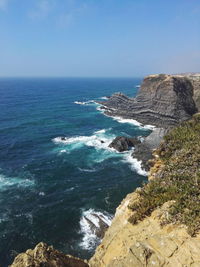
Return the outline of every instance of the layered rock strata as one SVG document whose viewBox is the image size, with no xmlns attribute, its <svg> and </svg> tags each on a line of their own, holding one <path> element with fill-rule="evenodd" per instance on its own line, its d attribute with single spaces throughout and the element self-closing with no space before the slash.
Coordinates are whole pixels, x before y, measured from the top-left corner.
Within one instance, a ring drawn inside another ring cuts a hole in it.
<svg viewBox="0 0 200 267">
<path fill-rule="evenodd" d="M 152 152 L 159 144 L 163 137 L 169 129 L 190 118 L 193 114 L 197 112 L 197 108 L 195 102 L 200 106 L 200 76 L 182 75 L 170 75 L 161 74 L 157 75 L 151 75 L 146 77 L 143 82 L 136 98 L 130 98 L 120 93 L 117 93 L 111 96 L 107 101 L 101 102 L 106 115 L 113 116 L 119 116 L 123 118 L 134 119 L 144 124 L 150 124 L 155 126 L 158 128 L 140 144 L 136 144 L 132 156 L 142 162 L 142 167 L 148 171 L 150 166 L 148 162 L 152 157 Z M 125 150 L 123 146 L 114 146 L 120 152 Z"/>
<path fill-rule="evenodd" d="M 130 98 L 126 96 L 121 93 L 117 93 L 111 96 L 107 101 L 101 102 L 105 110 L 105 114 L 112 116 L 119 116 L 124 118 L 135 119 L 144 124 L 151 124 L 161 128 L 167 128 L 176 125 L 182 121 L 189 119 L 197 110 L 195 103 L 193 99 L 193 86 L 191 81 L 186 77 L 181 77 L 169 75 L 159 74 L 161 75 L 151 75 L 146 77 L 143 82 L 136 98 Z"/>
</svg>

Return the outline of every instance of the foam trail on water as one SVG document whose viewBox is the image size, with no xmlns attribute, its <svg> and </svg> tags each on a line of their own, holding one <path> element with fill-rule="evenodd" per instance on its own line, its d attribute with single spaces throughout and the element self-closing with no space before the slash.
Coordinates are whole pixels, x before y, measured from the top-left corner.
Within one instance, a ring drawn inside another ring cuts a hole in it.
<svg viewBox="0 0 200 267">
<path fill-rule="evenodd" d="M 107 100 L 109 98 L 105 96 L 101 97 L 100 98 L 100 99 L 105 100 Z"/>
<path fill-rule="evenodd" d="M 91 100 L 83 102 L 79 101 L 74 101 L 74 104 L 82 105 L 86 105 L 95 104 L 95 101 L 94 100 Z"/>
<path fill-rule="evenodd" d="M 0 174 L 0 191 L 4 190 L 12 186 L 21 187 L 27 187 L 32 186 L 34 185 L 34 181 L 29 179 L 24 179 L 16 177 L 7 177 L 4 175 Z"/>
<path fill-rule="evenodd" d="M 82 214 L 80 221 L 80 231 L 83 235 L 82 242 L 81 240 L 80 246 L 84 249 L 89 250 L 93 249 L 100 243 L 101 239 L 101 231 L 105 231 L 105 226 L 107 227 L 111 225 L 111 222 L 113 217 L 110 213 L 96 211 L 92 209 L 88 209 L 90 210 L 83 211 Z"/>
<path fill-rule="evenodd" d="M 89 136 L 85 136 L 67 137 L 57 137 L 52 140 L 54 143 L 58 144 L 71 145 L 75 145 L 70 148 L 72 149 L 85 145 L 87 146 L 94 147 L 97 149 L 101 149 L 113 151 L 113 149 L 109 148 L 109 145 L 115 136 L 113 135 L 106 134 L 106 132 L 110 129 L 100 129 L 102 130 L 95 131 L 93 135 Z"/>
<path fill-rule="evenodd" d="M 77 168 L 82 172 L 96 172 L 96 169 L 89 169 L 81 168 Z"/>
<path fill-rule="evenodd" d="M 119 117 L 115 116 L 117 117 L 112 117 L 112 118 L 120 123 L 126 123 L 131 124 L 137 126 L 141 129 L 144 129 L 151 130 L 155 129 L 155 126 L 151 125 L 143 125 L 139 122 L 137 120 L 131 119 L 126 119 Z"/>
</svg>

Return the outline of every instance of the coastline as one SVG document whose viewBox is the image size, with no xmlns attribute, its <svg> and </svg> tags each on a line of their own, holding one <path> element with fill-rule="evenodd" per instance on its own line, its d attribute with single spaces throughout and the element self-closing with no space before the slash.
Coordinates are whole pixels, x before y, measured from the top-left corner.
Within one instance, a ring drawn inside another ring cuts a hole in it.
<svg viewBox="0 0 200 267">
<path fill-rule="evenodd" d="M 181 247 L 174 238 L 176 234 L 183 245 L 183 242 L 186 250 L 189 244 L 185 241 L 189 240 L 191 246 L 194 248 L 199 239 L 199 235 L 195 240 L 189 237 L 185 227 L 181 225 L 176 226 L 166 225 L 163 229 L 160 223 L 160 218 L 164 216 L 168 210 L 172 202 L 165 204 L 156 210 L 150 215 L 146 217 L 138 224 L 132 225 L 129 220 L 132 212 L 129 206 L 138 201 L 140 190 L 138 187 L 135 192 L 126 196 L 122 203 L 117 209 L 116 213 L 111 225 L 106 233 L 102 243 L 98 247 L 88 266 L 100 267 L 101 266 L 122 266 L 119 264 L 124 264 L 124 266 L 129 266 L 130 262 L 134 262 L 135 266 L 152 266 L 151 264 L 158 266 L 164 266 L 168 263 L 171 266 L 177 265 L 179 261 L 184 262 L 183 251 Z M 151 152 L 158 147 L 158 143 L 162 140 L 164 135 L 174 128 L 174 123 L 164 128 L 157 127 L 150 135 L 145 138 L 147 144 L 152 143 L 154 139 L 153 149 L 151 145 Z M 160 175 L 160 164 L 159 159 L 155 153 L 155 158 L 150 172 L 149 181 L 158 175 Z M 165 252 L 161 247 L 158 254 L 157 250 L 160 242 L 164 244 L 168 247 L 168 251 Z M 200 259 L 188 251 L 187 257 L 193 257 L 195 263 Z M 177 250 L 181 253 L 179 256 L 174 255 Z M 155 245 L 152 245 L 151 241 L 149 244 L 146 240 L 152 240 Z M 186 115 L 182 120 L 186 120 Z"/>
</svg>

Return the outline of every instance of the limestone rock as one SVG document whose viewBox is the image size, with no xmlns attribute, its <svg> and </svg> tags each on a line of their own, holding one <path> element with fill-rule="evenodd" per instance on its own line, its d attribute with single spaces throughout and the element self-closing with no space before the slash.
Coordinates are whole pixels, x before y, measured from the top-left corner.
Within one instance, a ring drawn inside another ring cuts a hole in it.
<svg viewBox="0 0 200 267">
<path fill-rule="evenodd" d="M 167 211 L 171 203 L 165 203 L 161 208 L 154 211 L 151 216 L 147 218 L 135 225 L 130 224 L 128 220 L 132 212 L 128 207 L 129 204 L 135 201 L 139 201 L 137 191 L 135 193 L 129 194 L 118 208 L 112 223 L 105 235 L 105 236 L 102 242 L 98 247 L 94 255 L 89 262 L 89 266 L 94 267 L 145 267 L 162 267 L 166 266 L 171 267 L 178 267 L 189 266 L 193 267 L 200 266 L 200 236 L 192 237 L 188 235 L 186 228 L 182 225 L 175 225 L 169 224 L 161 227 L 160 222 L 160 218 L 163 216 L 167 216 Z"/>
<path fill-rule="evenodd" d="M 87 267 L 88 265 L 85 261 L 75 257 L 68 255 L 66 255 L 54 249 L 53 248 L 53 247 L 41 242 L 32 250 L 30 249 L 25 252 L 18 255 L 10 267 Z"/>
</svg>

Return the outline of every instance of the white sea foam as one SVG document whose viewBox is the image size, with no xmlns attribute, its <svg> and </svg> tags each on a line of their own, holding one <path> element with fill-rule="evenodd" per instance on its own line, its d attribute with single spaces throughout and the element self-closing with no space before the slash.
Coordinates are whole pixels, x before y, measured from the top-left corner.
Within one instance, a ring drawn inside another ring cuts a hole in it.
<svg viewBox="0 0 200 267">
<path fill-rule="evenodd" d="M 151 130 L 155 129 L 155 126 L 151 125 L 144 125 L 137 121 L 138 120 L 130 119 L 126 119 L 116 116 L 114 117 L 112 117 L 112 118 L 120 123 L 126 123 L 131 124 L 137 126 L 141 129 L 144 129 Z"/>
<path fill-rule="evenodd" d="M 94 133 L 94 134 L 90 136 L 83 136 L 69 137 L 62 138 L 64 137 L 57 137 L 53 139 L 53 142 L 57 144 L 72 145 L 71 149 L 73 149 L 81 146 L 84 145 L 92 147 L 96 147 L 94 148 L 99 149 L 114 150 L 108 147 L 111 142 L 115 136 L 106 134 L 107 129 L 103 129 L 95 132 Z"/>
<path fill-rule="evenodd" d="M 4 175 L 0 174 L 0 190 L 4 190 L 7 189 L 7 188 L 15 185 L 17 187 L 26 187 L 34 185 L 34 181 L 29 179 L 24 179 L 16 177 L 7 177 Z"/>
<path fill-rule="evenodd" d="M 93 104 L 96 102 L 94 100 L 91 100 L 83 102 L 79 101 L 74 101 L 75 104 L 82 105 L 88 105 Z"/>
<path fill-rule="evenodd" d="M 100 99 L 105 100 L 107 100 L 109 98 L 105 96 L 101 97 L 100 98 Z"/>
<path fill-rule="evenodd" d="M 78 168 L 80 171 L 85 172 L 96 172 L 96 169 L 88 169 L 82 168 Z"/>
<path fill-rule="evenodd" d="M 127 162 L 132 170 L 137 172 L 140 175 L 144 176 L 148 176 L 148 172 L 146 172 L 143 168 L 142 170 L 141 161 L 139 161 L 135 158 L 132 157 L 132 154 L 133 150 L 132 150 L 130 151 L 124 155 L 123 160 L 121 161 L 126 162 Z"/>
<path fill-rule="evenodd" d="M 84 249 L 89 250 L 95 248 L 96 245 L 101 241 L 99 237 L 95 234 L 95 229 L 100 229 L 100 222 L 98 218 L 99 216 L 103 222 L 109 226 L 111 225 L 112 217 L 113 216 L 105 212 L 98 212 L 92 209 L 88 209 L 90 210 L 83 211 L 80 221 L 80 226 L 81 230 L 80 231 L 83 235 L 82 242 L 81 240 L 80 247 L 82 247 Z"/>
<path fill-rule="evenodd" d="M 98 134 L 105 133 L 106 131 L 106 129 L 103 129 L 101 130 L 96 131 L 93 133 Z"/>
</svg>

